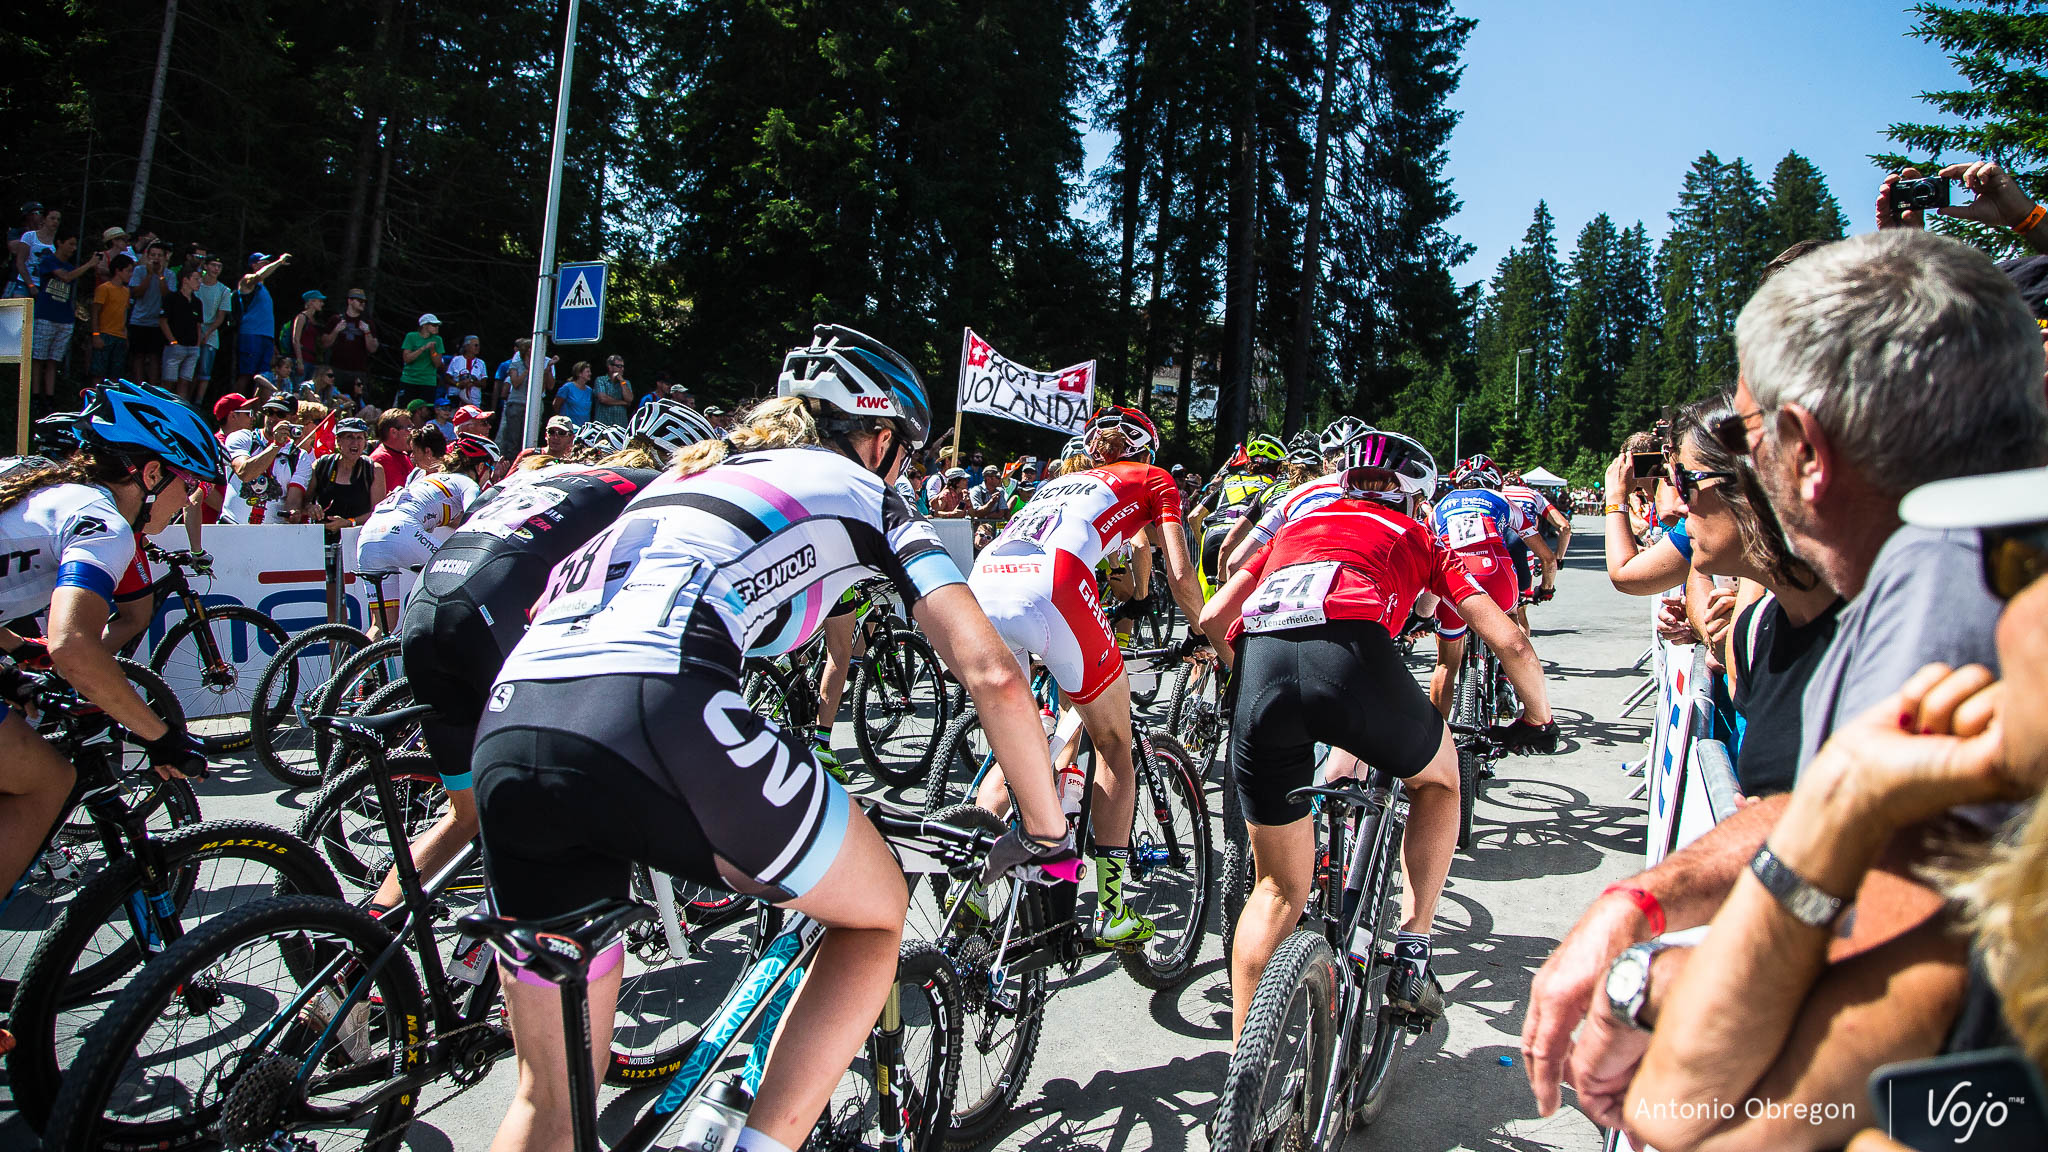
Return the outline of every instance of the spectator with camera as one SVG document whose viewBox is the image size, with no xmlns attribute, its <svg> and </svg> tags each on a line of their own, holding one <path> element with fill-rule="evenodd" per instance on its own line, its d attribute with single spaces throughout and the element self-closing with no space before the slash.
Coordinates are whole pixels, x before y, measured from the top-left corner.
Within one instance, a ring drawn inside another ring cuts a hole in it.
<svg viewBox="0 0 2048 1152">
<path fill-rule="evenodd" d="M 259 411 L 261 426 L 231 434 L 223 444 L 231 472 L 221 517 L 222 522 L 247 524 L 299 522 L 314 459 L 310 450 L 318 428 L 301 428 L 295 421 L 299 406 L 288 394 L 278 393 L 264 402 Z"/>
<path fill-rule="evenodd" d="M 1739 380 L 1732 413 L 1715 425 L 1716 440 L 1746 453 L 1793 550 L 1846 599 L 1834 642 L 1814 670 L 1801 702 L 1800 773 L 1833 731 L 1886 699 L 1926 663 L 1997 665 L 1992 638 L 2000 603 L 1982 586 L 1982 547 L 1975 535 L 1902 525 L 1896 504 L 1905 491 L 1936 479 L 2037 466 L 2048 456 L 2048 402 L 2042 394 L 2043 352 L 2037 328 L 2014 287 L 1981 253 L 1957 241 L 1905 229 L 1855 236 L 1814 252 L 1764 284 L 1737 321 Z M 1632 1069 L 1600 1031 L 1571 1039 L 1615 957 L 1634 944 L 1712 919 L 1787 805 L 1783 796 L 1751 804 L 1656 867 L 1604 891 L 1550 956 L 1533 982 L 1522 1035 L 1528 1076 L 1543 1115 L 1557 1108 L 1559 1083 L 1626 1085 Z M 1864 945 L 1925 917 L 1939 900 L 1906 895 L 1861 906 L 1854 935 Z"/>
<path fill-rule="evenodd" d="M 1929 213 L 2011 230 L 2036 253 L 2048 253 L 2048 207 L 2036 203 L 1999 164 L 1986 161 L 1947 165 L 1926 178 L 1910 167 L 1884 177 L 1875 204 L 1877 228 L 1924 228 Z M 1951 185 L 1958 182 L 1975 195 L 1973 201 L 1963 204 L 1951 204 Z"/>
</svg>

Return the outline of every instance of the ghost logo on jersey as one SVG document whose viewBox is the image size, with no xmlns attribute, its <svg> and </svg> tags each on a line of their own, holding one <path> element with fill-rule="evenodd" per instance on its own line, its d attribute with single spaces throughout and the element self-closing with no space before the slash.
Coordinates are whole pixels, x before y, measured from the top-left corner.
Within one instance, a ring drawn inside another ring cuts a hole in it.
<svg viewBox="0 0 2048 1152">
<path fill-rule="evenodd" d="M 733 581 L 733 591 L 749 604 L 765 599 L 781 588 L 816 569 L 818 563 L 816 547 L 806 544 L 795 552 L 781 559 L 759 572 Z"/>
<path fill-rule="evenodd" d="M 759 721 L 754 712 L 738 694 L 729 690 L 722 690 L 712 696 L 705 706 L 704 718 L 707 728 L 726 750 L 732 761 L 744 767 L 754 767 L 772 755 L 774 761 L 765 774 L 762 787 L 763 797 L 776 807 L 786 806 L 803 792 L 805 786 L 818 772 L 808 761 L 794 761 L 787 746 L 773 728 Z M 751 736 L 742 728 L 742 724 L 754 729 Z"/>
</svg>

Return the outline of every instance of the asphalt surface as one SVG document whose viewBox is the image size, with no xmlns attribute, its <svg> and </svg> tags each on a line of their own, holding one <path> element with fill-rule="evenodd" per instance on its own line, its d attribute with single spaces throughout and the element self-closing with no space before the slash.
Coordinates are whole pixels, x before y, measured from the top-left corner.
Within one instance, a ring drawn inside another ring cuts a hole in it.
<svg viewBox="0 0 2048 1152">
<path fill-rule="evenodd" d="M 1554 602 L 1534 609 L 1534 637 L 1565 740 L 1558 756 L 1503 760 L 1476 810 L 1474 847 L 1458 856 L 1438 913 L 1434 966 L 1451 1002 L 1447 1019 L 1400 1054 L 1391 1100 L 1377 1125 L 1349 1137 L 1348 1149 L 1397 1148 L 1404 1152 L 1462 1149 L 1597 1149 L 1601 1142 L 1592 1124 L 1568 1106 L 1549 1119 L 1537 1117 L 1517 1043 L 1531 977 L 1560 936 L 1604 885 L 1640 867 L 1644 812 L 1620 766 L 1639 752 L 1648 731 L 1642 714 L 1621 719 L 1620 702 L 1640 680 L 1630 668 L 1647 643 L 1641 604 L 1612 590 L 1601 569 L 1598 520 L 1583 517 Z M 1092 962 L 1054 987 L 1041 1043 L 1018 1108 L 986 1148 L 1090 1152 L 1199 1149 L 1228 1060 L 1229 989 L 1218 934 L 1210 931 L 1193 977 L 1176 991 L 1153 993 L 1138 987 L 1109 960 Z M 478 1086 L 456 1095 L 430 1089 L 406 1145 L 418 1152 L 470 1152 L 487 1148 L 510 1094 L 514 1071 L 507 1059 Z M 249 817 L 291 827 L 313 793 L 281 794 L 259 768 L 231 764 L 199 789 L 206 817 Z M 0 1093 L 0 1149 L 32 1148 L 35 1136 Z M 643 1099 L 606 1089 L 604 1128 L 615 1136 Z M 836 744 L 853 757 L 851 727 L 842 721 Z"/>
</svg>

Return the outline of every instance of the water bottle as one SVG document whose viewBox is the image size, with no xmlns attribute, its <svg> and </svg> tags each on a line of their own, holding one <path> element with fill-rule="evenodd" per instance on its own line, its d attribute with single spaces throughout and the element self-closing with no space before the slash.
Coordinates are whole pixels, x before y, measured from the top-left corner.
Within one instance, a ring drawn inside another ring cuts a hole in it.
<svg viewBox="0 0 2048 1152">
<path fill-rule="evenodd" d="M 685 1119 L 677 1148 L 682 1152 L 732 1152 L 746 1124 L 753 1097 L 734 1078 L 715 1082 L 702 1095 Z"/>
<path fill-rule="evenodd" d="M 471 985 L 480 983 L 484 972 L 494 959 L 496 951 L 487 940 L 464 935 L 458 937 L 454 954 L 447 967 L 447 974 L 450 979 Z M 495 915 L 488 895 L 471 909 L 473 914 Z"/>
<path fill-rule="evenodd" d="M 1059 790 L 1063 809 L 1065 814 L 1070 817 L 1077 816 L 1080 811 L 1083 791 L 1086 779 L 1085 774 L 1077 764 L 1069 763 L 1060 771 Z"/>
</svg>

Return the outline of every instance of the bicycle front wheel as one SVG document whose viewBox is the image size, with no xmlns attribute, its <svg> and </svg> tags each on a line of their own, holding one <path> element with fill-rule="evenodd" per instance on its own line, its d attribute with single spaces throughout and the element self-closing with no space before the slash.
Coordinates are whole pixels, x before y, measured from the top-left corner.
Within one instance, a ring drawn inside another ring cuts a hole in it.
<svg viewBox="0 0 2048 1152">
<path fill-rule="evenodd" d="M 939 1152 L 947 1146 L 954 1088 L 959 1074 L 961 1022 L 955 972 L 951 963 L 933 944 L 906 940 L 901 946 L 897 979 L 878 1025 L 840 1083 L 805 1146 L 818 1149 L 862 1149 L 891 1147 L 898 1139 L 909 1152 Z"/>
<path fill-rule="evenodd" d="M 1220 1152 L 1275 1152 L 1312 1147 L 1323 1118 L 1337 1023 L 1333 1010 L 1342 977 L 1335 956 L 1319 932 L 1302 928 L 1287 937 L 1269 961 L 1255 991 L 1246 1022 L 1229 1064 L 1216 1115 L 1213 1149 Z"/>
<path fill-rule="evenodd" d="M 328 897 L 286 896 L 243 905 L 201 925 L 141 971 L 92 1031 L 60 1089 L 44 1137 L 47 1148 L 81 1149 L 297 1146 L 302 1139 L 323 1149 L 396 1149 L 410 1123 L 418 1092 L 386 1089 L 423 1058 L 426 1007 L 408 955 L 401 951 L 372 973 L 371 966 L 391 942 L 391 933 L 366 914 Z"/>
<path fill-rule="evenodd" d="M 314 752 L 315 732 L 308 723 L 316 713 L 322 694 L 338 669 L 352 655 L 370 643 L 366 635 L 349 624 L 329 623 L 309 629 L 292 638 L 269 663 L 258 680 L 251 717 L 254 756 L 268 772 L 292 789 L 316 787 L 321 781 L 320 763 Z"/>
<path fill-rule="evenodd" d="M 289 633 L 270 616 L 244 605 L 209 606 L 204 617 L 188 616 L 173 627 L 151 653 L 150 664 L 184 703 L 195 735 L 202 738 L 209 753 L 227 753 L 248 746 L 254 738 L 250 720 L 262 663 L 288 643 Z"/>
<path fill-rule="evenodd" d="M 927 641 L 906 630 L 895 632 L 857 663 L 853 688 L 856 744 L 866 765 L 882 782 L 899 787 L 924 781 L 947 720 L 948 695 L 941 663 Z"/>
<path fill-rule="evenodd" d="M 392 867 L 395 851 L 388 834 L 371 764 L 359 761 L 333 777 L 294 827 L 295 834 L 319 852 L 343 883 L 360 892 L 376 890 Z M 418 838 L 437 822 L 447 797 L 432 759 L 422 752 L 385 756 L 383 764 L 387 784 L 409 842 Z"/>
<path fill-rule="evenodd" d="M 1191 974 L 1206 926 L 1212 878 L 1211 830 L 1202 783 L 1186 750 L 1170 736 L 1141 732 L 1134 747 L 1138 784 L 1130 846 L 1131 860 L 1124 887 L 1126 906 L 1154 922 L 1154 935 L 1137 948 L 1120 954 L 1124 970 L 1141 985 L 1154 990 L 1176 987 Z"/>
</svg>

